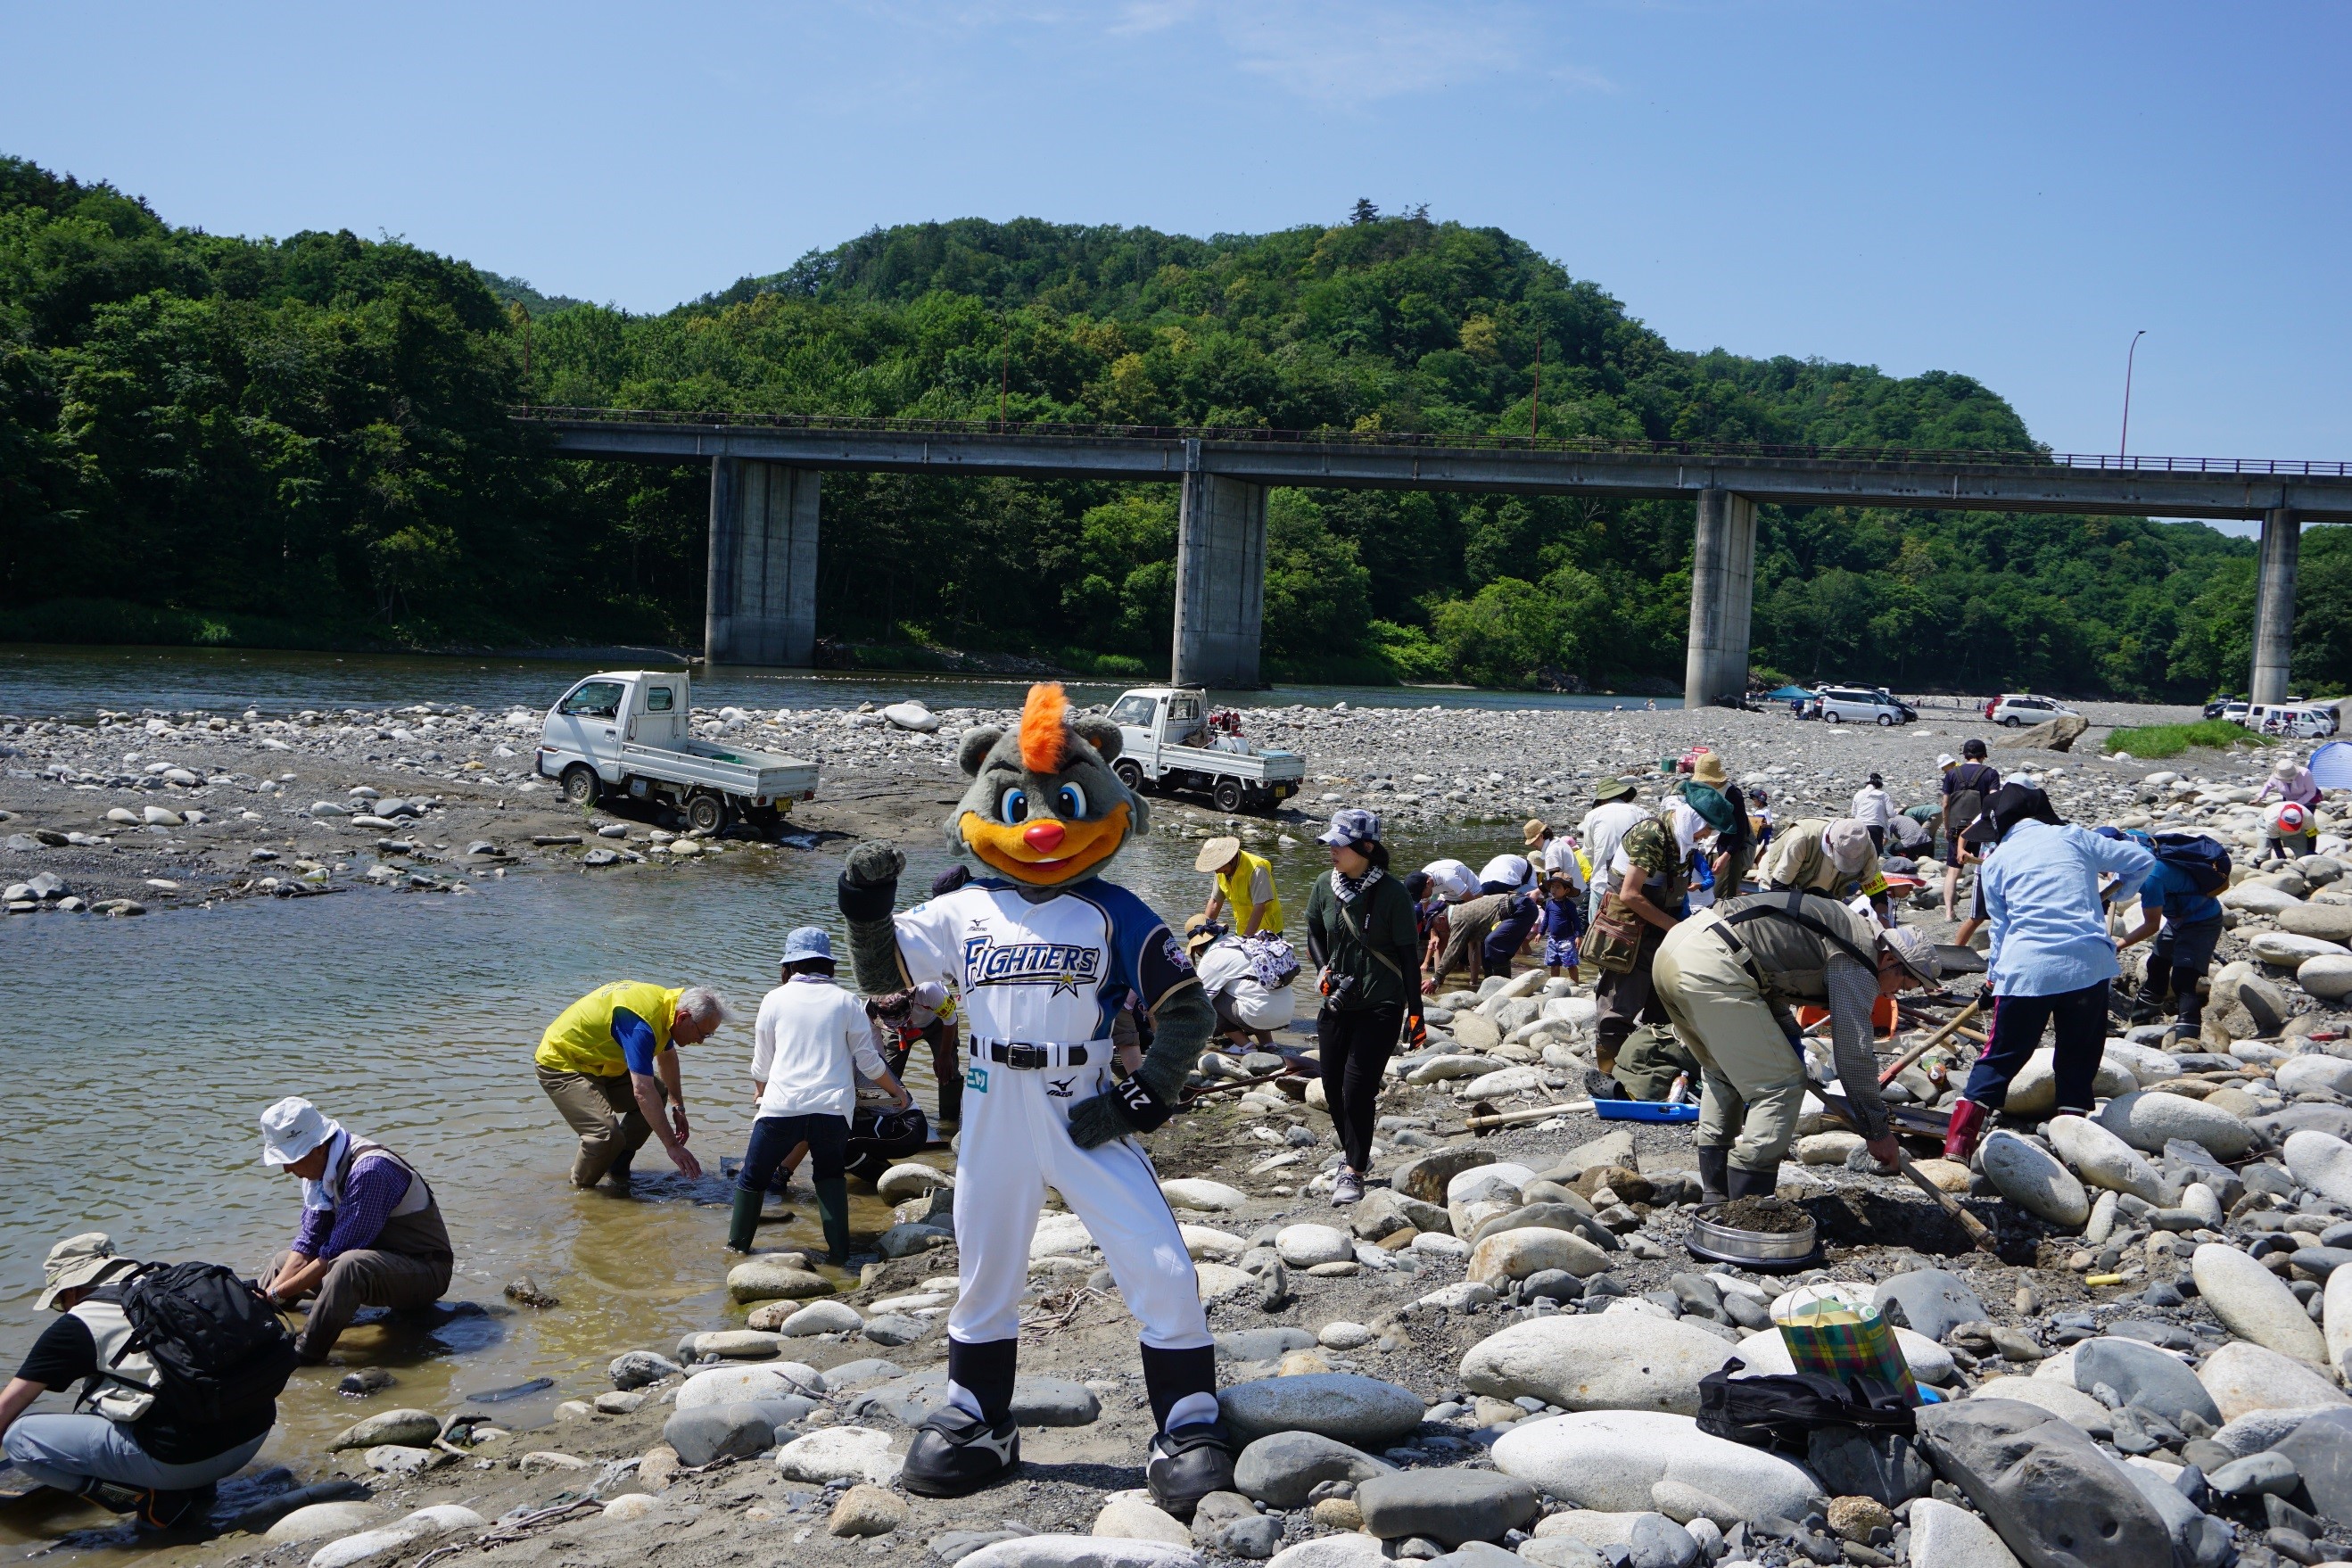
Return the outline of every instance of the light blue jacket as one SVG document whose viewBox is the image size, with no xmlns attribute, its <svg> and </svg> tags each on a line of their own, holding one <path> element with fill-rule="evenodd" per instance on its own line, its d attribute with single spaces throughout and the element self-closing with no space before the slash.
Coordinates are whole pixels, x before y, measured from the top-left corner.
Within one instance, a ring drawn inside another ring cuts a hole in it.
<svg viewBox="0 0 2352 1568">
<path fill-rule="evenodd" d="M 2120 878 L 2109 897 L 2127 902 L 2155 867 L 2154 856 L 2133 841 L 2106 838 L 2078 826 L 2024 821 L 2010 828 L 1981 870 L 1991 931 L 1989 978 L 1995 996 L 2049 996 L 2114 980 L 2120 973 L 2115 945 L 2107 931 L 2097 880 L 2103 871 Z"/>
</svg>

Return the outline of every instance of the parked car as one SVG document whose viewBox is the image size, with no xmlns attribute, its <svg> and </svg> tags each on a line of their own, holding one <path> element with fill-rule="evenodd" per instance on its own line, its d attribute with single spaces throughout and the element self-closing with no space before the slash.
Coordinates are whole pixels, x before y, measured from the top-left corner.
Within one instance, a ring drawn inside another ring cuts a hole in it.
<svg viewBox="0 0 2352 1568">
<path fill-rule="evenodd" d="M 1240 735 L 1237 715 L 1212 715 L 1201 689 L 1153 688 L 1129 689 L 1110 707 L 1108 716 L 1121 728 L 1123 747 L 1112 769 L 1131 790 L 1149 786 L 1208 794 L 1220 812 L 1269 812 L 1301 788 L 1305 761 L 1293 752 L 1253 749 Z"/>
<path fill-rule="evenodd" d="M 1883 690 L 1847 686 L 1826 686 L 1821 689 L 1815 700 L 1820 719 L 1827 722 L 1871 722 L 1889 727 L 1916 721 L 1916 713 Z"/>
<path fill-rule="evenodd" d="M 2242 719 L 2249 704 L 2242 698 L 2224 696 L 2216 698 L 2204 704 L 2201 716 L 2205 720 L 2238 721 Z"/>
<path fill-rule="evenodd" d="M 2335 735 L 2340 723 L 2337 710 L 2332 705 L 2283 704 L 2252 706 L 2241 722 L 2246 727 L 2263 735 L 2293 739 L 2324 739 Z"/>
<path fill-rule="evenodd" d="M 2025 693 L 2004 693 L 1987 709 L 1987 719 L 2004 727 L 2014 728 L 2042 723 L 2060 716 L 2077 716 L 2074 710 L 2049 698 Z"/>
<path fill-rule="evenodd" d="M 585 808 L 612 793 L 650 803 L 667 803 L 680 810 L 694 831 L 710 836 L 740 820 L 765 833 L 778 829 L 793 802 L 815 798 L 817 764 L 776 754 L 730 748 L 696 738 L 689 731 L 690 686 L 683 672 L 630 670 L 596 673 L 578 682 L 548 711 L 535 761 L 538 773 L 560 780 L 566 801 Z"/>
</svg>

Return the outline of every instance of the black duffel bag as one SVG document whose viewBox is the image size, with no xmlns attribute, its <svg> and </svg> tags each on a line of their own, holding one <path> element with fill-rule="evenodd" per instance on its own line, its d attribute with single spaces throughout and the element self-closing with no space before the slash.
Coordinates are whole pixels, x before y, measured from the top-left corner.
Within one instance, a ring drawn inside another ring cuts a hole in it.
<svg viewBox="0 0 2352 1568">
<path fill-rule="evenodd" d="M 1702 1432 L 1751 1447 L 1803 1449 L 1811 1432 L 1828 1427 L 1845 1426 L 1909 1435 L 1916 1430 L 1916 1413 L 1898 1391 L 1875 1379 L 1856 1375 L 1844 1384 L 1825 1374 L 1808 1373 L 1734 1377 L 1745 1363 L 1736 1358 L 1700 1381 L 1696 1425 Z"/>
</svg>

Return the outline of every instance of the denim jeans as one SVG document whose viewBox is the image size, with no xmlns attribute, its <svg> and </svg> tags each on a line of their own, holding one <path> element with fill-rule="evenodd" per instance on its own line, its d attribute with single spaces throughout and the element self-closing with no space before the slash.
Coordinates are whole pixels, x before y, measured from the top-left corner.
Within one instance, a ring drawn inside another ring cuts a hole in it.
<svg viewBox="0 0 2352 1568">
<path fill-rule="evenodd" d="M 0 1439 L 0 1447 L 22 1472 L 38 1482 L 72 1492 L 92 1479 L 134 1487 L 176 1491 L 192 1490 L 233 1475 L 254 1458 L 268 1437 L 268 1432 L 204 1460 L 173 1465 L 155 1460 L 136 1444 L 130 1428 L 100 1415 L 82 1414 L 41 1414 L 18 1416 Z"/>
<path fill-rule="evenodd" d="M 2007 996 L 1997 998 L 1987 1048 L 1973 1067 L 1963 1096 L 1994 1111 L 2002 1108 L 2011 1083 L 2040 1044 L 2044 1031 L 2055 1026 L 2054 1068 L 2057 1104 L 2060 1110 L 2087 1115 L 2094 1104 L 2093 1084 L 2104 1053 L 2110 982 L 2104 981 L 2076 990 L 2041 996 Z"/>
</svg>

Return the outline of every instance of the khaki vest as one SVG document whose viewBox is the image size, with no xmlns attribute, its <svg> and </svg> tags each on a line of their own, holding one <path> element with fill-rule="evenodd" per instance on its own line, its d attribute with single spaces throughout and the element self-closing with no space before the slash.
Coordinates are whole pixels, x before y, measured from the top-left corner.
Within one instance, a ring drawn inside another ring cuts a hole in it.
<svg viewBox="0 0 2352 1568">
<path fill-rule="evenodd" d="M 1728 928 L 1748 953 L 1769 996 L 1790 1001 L 1826 1001 L 1826 971 L 1830 955 L 1842 950 L 1794 921 L 1769 914 L 1747 920 Z M 1859 917 L 1837 900 L 1810 893 L 1801 900 L 1801 912 L 1845 938 L 1864 954 L 1874 954 L 1877 937 Z M 1786 890 L 1748 896 L 1717 903 L 1713 911 L 1718 921 L 1746 910 L 1786 908 L 1790 895 Z"/>
<path fill-rule="evenodd" d="M 428 1183 L 402 1157 L 384 1146 L 355 1137 L 348 1137 L 343 1159 L 323 1174 L 320 1184 L 331 1202 L 339 1207 L 352 1168 L 362 1155 L 389 1160 L 410 1176 L 409 1186 L 391 1212 L 371 1249 L 436 1261 L 454 1261 L 454 1249 Z"/>
<path fill-rule="evenodd" d="M 143 1352 L 125 1350 L 134 1333 L 120 1303 L 120 1286 L 100 1286 L 98 1291 L 67 1311 L 88 1326 L 96 1344 L 98 1373 L 86 1381 L 75 1405 L 121 1424 L 133 1424 L 152 1411 L 162 1374 Z"/>
</svg>

